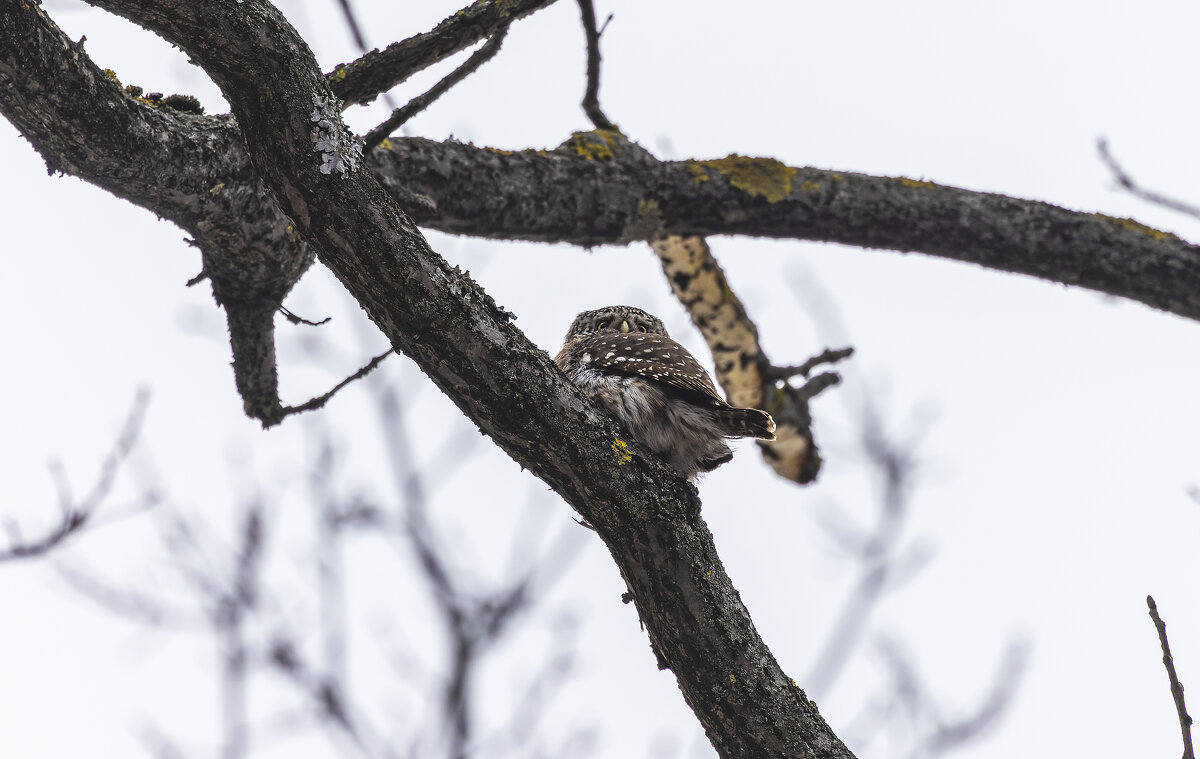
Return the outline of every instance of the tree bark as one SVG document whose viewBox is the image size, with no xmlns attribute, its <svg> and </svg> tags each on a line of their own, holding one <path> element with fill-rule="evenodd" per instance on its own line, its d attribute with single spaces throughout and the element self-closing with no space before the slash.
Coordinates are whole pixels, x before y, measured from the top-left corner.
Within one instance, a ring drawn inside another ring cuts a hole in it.
<svg viewBox="0 0 1200 759">
<path fill-rule="evenodd" d="M 844 757 L 851 756 L 798 687 L 782 671 L 755 629 L 721 564 L 699 510 L 697 492 L 676 473 L 621 437 L 614 423 L 584 399 L 477 284 L 441 259 L 353 152 L 354 144 L 338 117 L 339 108 L 309 49 L 273 6 L 254 0 L 236 5 L 210 0 L 98 0 L 95 4 L 135 21 L 181 47 L 211 75 L 230 102 L 254 170 L 289 221 L 283 228 L 305 243 L 340 279 L 396 347 L 410 356 L 450 398 L 512 457 L 547 482 L 597 529 L 625 578 L 660 661 L 674 670 L 683 693 L 719 752 L 726 757 Z M 27 57 L 57 35 L 50 56 L 66 54 L 60 35 L 37 5 L 19 0 L 0 9 L 0 99 L 8 116 L 14 100 L 27 106 L 14 122 L 38 119 L 37 108 L 21 92 Z M 102 90 L 111 100 L 115 85 Z"/>
</svg>

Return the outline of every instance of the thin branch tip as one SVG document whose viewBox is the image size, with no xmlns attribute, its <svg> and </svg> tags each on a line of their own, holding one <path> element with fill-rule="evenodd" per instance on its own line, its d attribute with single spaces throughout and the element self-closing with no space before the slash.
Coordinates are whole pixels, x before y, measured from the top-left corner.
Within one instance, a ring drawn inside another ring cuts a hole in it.
<svg viewBox="0 0 1200 759">
<path fill-rule="evenodd" d="M 1178 719 L 1180 724 L 1184 748 L 1183 759 L 1195 759 L 1194 747 L 1192 741 L 1191 728 L 1193 720 L 1187 711 L 1184 698 L 1184 688 L 1178 677 L 1171 652 L 1169 646 L 1165 623 L 1159 614 L 1156 603 L 1152 596 L 1148 595 L 1146 601 L 1150 614 L 1157 631 L 1163 655 L 1163 663 L 1168 675 L 1170 689 L 1176 708 Z"/>
<path fill-rule="evenodd" d="M 580 10 L 586 38 L 587 56 L 587 82 L 584 97 L 581 104 L 586 114 L 597 129 L 612 131 L 620 131 L 616 124 L 609 119 L 600 106 L 598 95 L 601 55 L 599 49 L 600 37 L 614 17 L 610 13 L 603 26 L 597 30 L 595 11 L 592 0 L 577 0 Z"/>
</svg>

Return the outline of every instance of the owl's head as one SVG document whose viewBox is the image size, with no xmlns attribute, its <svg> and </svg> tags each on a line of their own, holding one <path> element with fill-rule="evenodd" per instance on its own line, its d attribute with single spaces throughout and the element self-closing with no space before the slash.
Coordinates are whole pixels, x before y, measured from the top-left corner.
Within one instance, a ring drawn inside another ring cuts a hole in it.
<svg viewBox="0 0 1200 759">
<path fill-rule="evenodd" d="M 577 336 L 600 332 L 646 333 L 667 336 L 667 332 L 661 320 L 645 311 L 629 306 L 609 306 L 603 308 L 582 312 L 574 320 L 566 336 L 567 341 Z"/>
</svg>

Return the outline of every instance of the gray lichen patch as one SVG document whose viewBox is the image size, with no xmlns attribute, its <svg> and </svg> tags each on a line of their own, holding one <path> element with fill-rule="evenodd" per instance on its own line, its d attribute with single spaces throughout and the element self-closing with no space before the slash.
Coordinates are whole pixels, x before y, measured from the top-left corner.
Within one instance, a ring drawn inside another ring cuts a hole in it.
<svg viewBox="0 0 1200 759">
<path fill-rule="evenodd" d="M 314 93 L 313 98 L 314 107 L 310 119 L 316 124 L 310 135 L 314 145 L 314 150 L 321 154 L 322 163 L 319 168 L 322 174 L 338 173 L 344 178 L 360 166 L 363 155 L 362 141 L 346 128 L 341 119 L 341 101 L 335 96 L 323 97 Z"/>
</svg>

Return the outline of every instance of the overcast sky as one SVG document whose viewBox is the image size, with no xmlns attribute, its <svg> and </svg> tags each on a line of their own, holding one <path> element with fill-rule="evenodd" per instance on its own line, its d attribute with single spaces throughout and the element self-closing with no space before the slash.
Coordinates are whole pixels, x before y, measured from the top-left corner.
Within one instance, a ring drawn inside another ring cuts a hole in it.
<svg viewBox="0 0 1200 759">
<path fill-rule="evenodd" d="M 1200 688 L 1199 506 L 1186 493 L 1200 478 L 1200 326 L 1135 303 L 947 261 L 823 244 L 716 238 L 711 243 L 777 363 L 797 363 L 828 345 L 855 345 L 845 382 L 813 405 L 826 464 L 818 484 L 799 490 L 775 479 L 751 445 L 700 484 L 705 514 L 724 563 L 766 642 L 802 688 L 854 577 L 821 524 L 835 514 L 869 522 L 879 497 L 854 441 L 861 399 L 873 398 L 899 436 L 919 428 L 919 474 L 902 543 L 929 560 L 875 611 L 856 659 L 818 706 L 855 751 L 856 717 L 888 680 L 876 646 L 882 634 L 906 648 L 951 717 L 979 700 L 1010 642 L 1029 647 L 1025 677 L 1004 722 L 958 757 L 1178 755 L 1180 735 L 1144 597 L 1153 593 L 1167 622 L 1183 684 Z M 1198 240 L 1200 224 L 1122 195 L 1096 154 L 1099 135 L 1138 179 L 1158 190 L 1200 203 L 1194 86 L 1200 7 L 1186 2 L 1032 2 L 624 2 L 604 2 L 602 105 L 627 134 L 663 158 L 769 155 L 793 165 L 912 177 L 1126 217 Z M 52 517 L 56 495 L 46 461 L 60 458 L 76 491 L 86 490 L 142 385 L 153 393 L 138 452 L 102 513 L 115 515 L 148 478 L 220 533 L 247 492 L 262 487 L 281 521 L 294 518 L 315 432 L 326 428 L 346 448 L 346 480 L 386 492 L 380 434 L 368 394 L 355 388 L 317 414 L 265 434 L 240 413 L 222 321 L 207 283 L 185 288 L 201 261 L 178 228 L 74 178 L 48 177 L 39 155 L 0 119 L 0 206 L 7 265 L 1 278 L 0 513 L 31 533 Z M 67 590 L 52 562 L 0 566 L 0 743 L 9 757 L 136 756 L 146 724 L 164 726 L 198 757 L 214 750 L 216 730 L 215 653 L 202 637 L 164 637 L 101 612 Z M 597 730 L 599 757 L 713 756 L 668 672 L 658 672 L 619 576 L 599 541 L 588 533 L 528 634 L 513 641 L 487 672 L 487 702 L 503 701 L 570 616 L 580 647 L 578 669 L 545 730 L 558 738 L 585 724 Z M 566 0 L 515 25 L 496 59 L 407 125 L 410 134 L 513 149 L 553 147 L 588 125 L 580 108 L 585 60 L 576 4 Z M 708 365 L 708 355 L 644 245 L 592 250 L 456 238 L 429 232 L 434 250 L 470 271 L 538 345 L 554 353 L 575 312 L 615 302 L 652 310 Z M 497 573 L 530 518 L 547 524 L 543 545 L 578 530 L 567 507 L 481 437 L 405 358 L 390 358 L 381 375 L 412 399 L 407 427 L 420 459 L 432 468 L 445 441 L 478 439 L 469 462 L 436 494 L 436 516 L 459 555 Z M 334 317 L 321 336 L 338 350 L 316 363 L 302 349 L 308 328 L 278 322 L 284 403 L 318 394 L 387 345 L 331 276 L 316 265 L 285 303 L 306 318 Z M 214 86 L 178 50 L 118 19 L 69 0 L 44 3 L 49 13 L 102 66 L 149 91 L 195 93 L 211 114 L 228 110 Z M 127 516 L 86 534 L 55 559 L 135 586 L 166 560 L 149 516 Z M 414 604 L 399 633 L 416 649 L 437 632 L 405 567 L 364 549 L 352 558 L 356 601 Z M 327 70 L 358 55 L 332 0 L 281 3 Z M 454 2 L 358 3 L 369 44 L 380 46 L 426 29 L 458 8 Z M 264 755 L 330 756 L 329 743 L 272 742 Z M 394 95 L 402 103 L 459 63 L 461 56 L 410 81 Z M 346 112 L 351 127 L 364 132 L 387 113 L 382 103 Z M 299 564 L 303 527 L 280 543 L 280 564 Z M 419 723 L 422 706 L 411 694 L 378 709 L 394 708 Z M 267 713 L 285 697 L 269 689 L 254 695 L 256 714 Z M 364 689 L 383 690 L 384 675 L 357 661 Z M 863 744 L 862 756 L 895 756 L 906 744 Z"/>
</svg>

